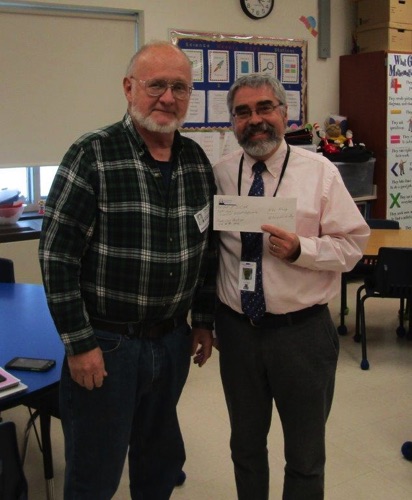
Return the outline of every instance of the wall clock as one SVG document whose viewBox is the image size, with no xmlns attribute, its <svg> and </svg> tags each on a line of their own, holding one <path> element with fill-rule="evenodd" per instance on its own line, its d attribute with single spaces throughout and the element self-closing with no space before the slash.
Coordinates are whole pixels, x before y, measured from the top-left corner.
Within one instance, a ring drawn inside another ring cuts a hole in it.
<svg viewBox="0 0 412 500">
<path fill-rule="evenodd" d="M 270 14 L 273 9 L 275 0 L 240 0 L 240 4 L 245 14 L 252 19 L 256 20 L 265 18 Z"/>
</svg>

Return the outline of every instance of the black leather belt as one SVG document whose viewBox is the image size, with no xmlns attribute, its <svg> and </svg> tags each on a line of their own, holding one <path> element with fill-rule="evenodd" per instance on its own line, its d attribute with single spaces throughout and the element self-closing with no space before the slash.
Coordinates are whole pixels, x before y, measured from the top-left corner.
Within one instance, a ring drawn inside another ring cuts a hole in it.
<svg viewBox="0 0 412 500">
<path fill-rule="evenodd" d="M 225 304 L 221 303 L 221 305 L 225 310 L 250 323 L 254 328 L 270 328 L 274 329 L 290 325 L 289 326 L 297 324 L 314 315 L 327 308 L 327 304 L 318 304 L 297 311 L 284 314 L 274 314 L 266 313 L 259 322 L 255 322 L 245 315 L 237 312 Z"/>
<path fill-rule="evenodd" d="M 157 323 L 139 322 L 116 322 L 105 320 L 98 318 L 90 318 L 90 325 L 94 328 L 119 334 L 130 337 L 141 338 L 158 338 L 163 336 L 187 322 L 187 316 L 179 316 L 181 317 L 167 319 Z"/>
</svg>

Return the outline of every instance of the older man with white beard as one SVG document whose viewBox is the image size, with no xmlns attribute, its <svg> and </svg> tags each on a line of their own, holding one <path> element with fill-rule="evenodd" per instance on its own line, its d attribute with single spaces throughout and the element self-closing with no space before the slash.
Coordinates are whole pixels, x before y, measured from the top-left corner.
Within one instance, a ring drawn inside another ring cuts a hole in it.
<svg viewBox="0 0 412 500">
<path fill-rule="evenodd" d="M 176 406 L 187 377 L 191 354 L 201 367 L 211 355 L 215 299 L 216 256 L 209 219 L 215 187 L 211 165 L 202 149 L 194 142 L 181 136 L 177 130 L 186 114 L 192 89 L 191 64 L 184 52 L 167 42 L 156 42 L 143 47 L 131 60 L 123 84 L 129 109 L 122 121 L 83 136 L 68 150 L 59 168 L 47 200 L 39 253 L 49 307 L 66 351 L 60 387 L 60 410 L 65 439 L 66 469 L 64 499 L 69 500 L 109 500 L 116 492 L 128 452 L 131 499 L 167 500 L 178 480 L 186 457 L 176 411 Z M 186 322 L 191 308 L 192 330 Z"/>
</svg>

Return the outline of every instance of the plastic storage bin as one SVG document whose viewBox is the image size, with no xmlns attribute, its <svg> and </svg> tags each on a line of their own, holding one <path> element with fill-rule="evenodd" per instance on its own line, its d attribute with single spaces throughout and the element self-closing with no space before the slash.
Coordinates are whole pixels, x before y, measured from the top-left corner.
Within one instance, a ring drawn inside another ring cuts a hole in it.
<svg viewBox="0 0 412 500">
<path fill-rule="evenodd" d="M 334 162 L 339 171 L 348 190 L 352 197 L 355 198 L 373 195 L 373 179 L 375 162 L 375 158 L 372 158 L 367 161 L 358 163 L 342 162 Z"/>
</svg>

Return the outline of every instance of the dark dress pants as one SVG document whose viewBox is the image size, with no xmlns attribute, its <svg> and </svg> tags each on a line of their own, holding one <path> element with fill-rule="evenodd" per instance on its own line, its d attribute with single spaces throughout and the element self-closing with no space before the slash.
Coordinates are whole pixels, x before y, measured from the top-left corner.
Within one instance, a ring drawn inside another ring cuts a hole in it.
<svg viewBox="0 0 412 500">
<path fill-rule="evenodd" d="M 219 306 L 216 319 L 216 333 L 219 341 L 221 374 L 231 425 L 231 438 L 230 443 L 234 465 L 238 499 L 243 500 L 267 500 L 269 496 L 269 472 L 267 438 L 271 423 L 273 400 L 277 408 L 282 425 L 284 437 L 285 470 L 283 500 L 321 500 L 324 496 L 325 427 L 332 403 L 339 346 L 338 335 L 327 308 L 298 323 L 275 329 L 261 329 L 253 327 L 245 318 L 223 306 Z"/>
</svg>

